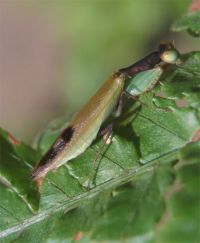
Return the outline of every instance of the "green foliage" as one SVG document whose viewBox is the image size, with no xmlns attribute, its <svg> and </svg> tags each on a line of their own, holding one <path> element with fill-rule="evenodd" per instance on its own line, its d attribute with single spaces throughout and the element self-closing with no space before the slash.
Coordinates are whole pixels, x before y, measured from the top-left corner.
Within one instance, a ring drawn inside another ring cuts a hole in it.
<svg viewBox="0 0 200 243">
<path fill-rule="evenodd" d="M 139 242 L 148 243 L 153 242 L 174 243 L 199 242 L 200 238 L 198 226 L 200 222 L 199 207 L 200 197 L 199 192 L 200 176 L 200 80 L 200 52 L 194 52 L 183 56 L 183 64 L 178 67 L 169 67 L 164 73 L 161 79 L 161 83 L 153 91 L 140 96 L 141 106 L 136 102 L 128 100 L 126 110 L 122 118 L 118 121 L 111 144 L 104 149 L 101 156 L 94 165 L 93 161 L 103 141 L 98 137 L 92 145 L 80 156 L 64 165 L 54 172 L 49 173 L 40 189 L 40 196 L 38 189 L 31 179 L 31 172 L 34 166 L 58 135 L 68 116 L 64 116 L 51 124 L 35 143 L 35 149 L 15 139 L 1 128 L 0 136 L 0 242 L 53 242 L 57 243 L 78 241 L 83 242 Z M 195 19 L 199 20 L 199 13 L 184 17 L 174 24 L 173 29 L 177 31 L 186 29 L 199 36 L 199 26 Z"/>
<path fill-rule="evenodd" d="M 0 180 L 8 190 L 13 192 L 15 194 L 8 193 L 8 198 L 4 196 L 3 190 L 1 190 L 2 195 L 1 196 L 1 202 L 6 204 L 12 202 L 8 199 L 11 195 L 12 198 L 14 195 L 22 200 L 26 204 L 24 205 L 19 204 L 19 208 L 23 208 L 27 206 L 31 211 L 38 210 L 38 193 L 36 188 L 34 184 L 31 179 L 31 170 L 32 166 L 39 157 L 37 152 L 32 149 L 26 145 L 22 143 L 15 140 L 12 136 L 5 132 L 1 128 L 0 133 L 1 133 L 0 152 L 1 156 L 0 171 Z M 16 208 L 11 208 L 14 210 L 12 215 L 19 214 L 17 206 Z M 3 220 L 3 226 L 8 219 Z"/>
<path fill-rule="evenodd" d="M 199 37 L 200 35 L 200 11 L 196 11 L 198 12 L 190 13 L 189 13 L 185 15 L 176 21 L 172 26 L 172 30 L 175 31 L 179 32 L 180 31 L 187 30 L 191 35 L 195 37 Z"/>
<path fill-rule="evenodd" d="M 1 130 L 1 160 L 0 167 L 1 191 L 0 207 L 1 229 L 0 236 L 2 242 L 9 242 L 13 240 L 17 242 L 65 242 L 80 238 L 82 242 L 93 242 L 114 240 L 120 242 L 124 240 L 144 242 L 197 242 L 199 217 L 196 213 L 199 201 L 198 186 L 199 181 L 200 149 L 200 143 L 194 141 L 198 139 L 200 126 L 199 99 L 200 73 L 200 52 L 194 52 L 183 57 L 184 63 L 178 68 L 174 67 L 166 70 L 161 82 L 152 92 L 142 95 L 140 100 L 147 105 L 136 106 L 134 102 L 128 101 L 129 108 L 115 130 L 112 142 L 103 152 L 102 156 L 94 166 L 93 161 L 96 154 L 103 141 L 99 138 L 81 155 L 55 171 L 48 174 L 40 190 L 40 199 L 30 177 L 31 169 L 59 133 L 66 116 L 51 124 L 38 141 L 36 150 L 14 139 L 7 133 Z M 178 101 L 184 100 L 184 105 L 177 107 Z M 39 211 L 35 213 L 39 205 Z"/>
</svg>

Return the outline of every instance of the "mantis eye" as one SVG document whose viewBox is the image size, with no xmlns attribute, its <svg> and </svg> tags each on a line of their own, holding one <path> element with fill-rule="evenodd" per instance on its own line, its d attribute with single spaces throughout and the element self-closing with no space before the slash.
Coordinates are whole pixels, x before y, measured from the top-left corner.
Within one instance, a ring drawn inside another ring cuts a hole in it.
<svg viewBox="0 0 200 243">
<path fill-rule="evenodd" d="M 167 50 L 162 53 L 161 58 L 162 61 L 167 63 L 174 64 L 181 64 L 181 62 L 179 54 L 175 49 L 171 49 L 173 50 Z"/>
</svg>

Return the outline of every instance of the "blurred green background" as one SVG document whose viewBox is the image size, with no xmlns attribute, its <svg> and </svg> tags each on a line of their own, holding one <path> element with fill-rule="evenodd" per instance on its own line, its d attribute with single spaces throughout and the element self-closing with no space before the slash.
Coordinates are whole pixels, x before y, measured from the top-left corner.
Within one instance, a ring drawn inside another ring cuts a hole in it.
<svg viewBox="0 0 200 243">
<path fill-rule="evenodd" d="M 69 111 L 74 112 L 80 108 L 102 83 L 111 72 L 134 62 L 156 48 L 161 41 L 174 40 L 178 49 L 182 52 L 200 49 L 199 39 L 195 39 L 184 33 L 173 33 L 168 30 L 173 22 L 187 11 L 190 0 L 87 0 L 58 0 L 36 1 L 20 0 L 6 1 L 0 1 L 1 17 L 0 27 L 1 31 L 0 45 L 1 57 L 0 65 L 1 79 L 1 102 L 0 123 L 3 128 L 8 130 L 16 136 L 28 142 L 32 141 L 34 136 L 46 126 L 49 121 Z"/>
</svg>

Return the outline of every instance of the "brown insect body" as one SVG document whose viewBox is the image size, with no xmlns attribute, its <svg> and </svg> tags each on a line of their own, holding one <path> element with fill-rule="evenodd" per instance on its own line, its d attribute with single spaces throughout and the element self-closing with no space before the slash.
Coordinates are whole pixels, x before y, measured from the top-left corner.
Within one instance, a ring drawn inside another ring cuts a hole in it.
<svg viewBox="0 0 200 243">
<path fill-rule="evenodd" d="M 129 67 L 123 68 L 113 74 L 101 87 L 96 93 L 71 120 L 59 137 L 50 148 L 41 160 L 34 170 L 32 176 L 34 180 L 38 182 L 40 178 L 45 176 L 48 172 L 57 168 L 63 164 L 81 154 L 92 142 L 96 137 L 99 130 L 102 124 L 113 111 L 120 114 L 118 102 L 121 103 L 120 97 L 124 88 L 125 81 L 128 77 L 132 77 L 139 72 L 151 69 L 162 61 L 174 64 L 179 60 L 179 54 L 171 43 L 167 43 L 165 44 L 161 44 L 158 50 L 150 54 Z M 148 90 L 145 84 L 141 91 L 147 92 Z M 155 83 L 158 82 L 156 78 Z"/>
<path fill-rule="evenodd" d="M 53 170 L 70 160 L 76 157 L 84 151 L 92 142 L 96 137 L 101 125 L 112 112 L 116 106 L 119 98 L 119 96 L 123 89 L 125 78 L 125 74 L 118 74 L 114 73 L 102 86 L 90 100 L 86 104 L 74 117 L 68 125 L 63 131 L 61 135 L 54 143 L 41 160 L 40 162 L 33 172 L 33 176 L 34 180 L 38 179 L 45 176 L 48 172 L 48 171 Z"/>
</svg>

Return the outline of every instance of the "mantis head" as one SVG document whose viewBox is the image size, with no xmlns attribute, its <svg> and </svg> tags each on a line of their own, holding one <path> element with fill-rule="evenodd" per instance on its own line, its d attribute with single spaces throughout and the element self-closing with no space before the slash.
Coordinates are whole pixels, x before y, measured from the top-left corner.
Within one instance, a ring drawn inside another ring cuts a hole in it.
<svg viewBox="0 0 200 243">
<path fill-rule="evenodd" d="M 161 45 L 160 43 L 159 49 L 161 53 L 160 57 L 162 61 L 166 63 L 180 65 L 182 63 L 181 56 L 177 49 L 175 47 L 173 43 L 162 43 Z"/>
</svg>

